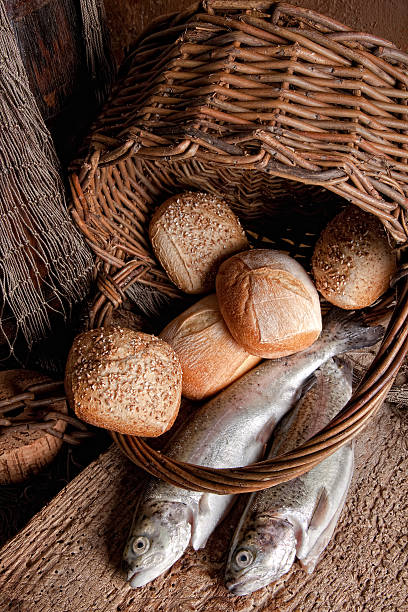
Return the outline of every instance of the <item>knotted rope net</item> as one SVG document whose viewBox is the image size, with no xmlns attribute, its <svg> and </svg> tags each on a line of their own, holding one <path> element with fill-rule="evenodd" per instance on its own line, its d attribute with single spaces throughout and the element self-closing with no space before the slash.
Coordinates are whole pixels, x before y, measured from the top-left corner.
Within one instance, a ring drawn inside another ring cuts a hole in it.
<svg viewBox="0 0 408 612">
<path fill-rule="evenodd" d="M 0 342 L 3 346 L 0 352 L 0 362 L 12 356 L 22 359 L 16 348 L 16 341 L 21 339 L 27 352 L 50 332 L 53 313 L 59 313 L 67 321 L 73 304 L 83 299 L 88 290 L 93 262 L 92 257 L 81 235 L 72 222 L 67 210 L 59 164 L 51 136 L 43 120 L 32 92 L 14 34 L 6 13 L 4 2 L 0 0 Z M 106 94 L 112 80 L 114 71 L 110 56 L 106 51 L 107 39 L 104 21 L 103 3 L 99 0 L 81 0 L 83 31 L 88 69 L 95 82 L 95 96 L 100 102 Z"/>
<path fill-rule="evenodd" d="M 106 15 L 105 11 L 104 0 L 80 0 L 83 40 L 84 38 L 86 60 L 89 74 L 92 81 L 93 89 L 98 105 L 102 104 L 105 100 L 110 91 L 116 71 L 113 58 L 110 47 L 110 40 L 106 22 Z"/>
</svg>

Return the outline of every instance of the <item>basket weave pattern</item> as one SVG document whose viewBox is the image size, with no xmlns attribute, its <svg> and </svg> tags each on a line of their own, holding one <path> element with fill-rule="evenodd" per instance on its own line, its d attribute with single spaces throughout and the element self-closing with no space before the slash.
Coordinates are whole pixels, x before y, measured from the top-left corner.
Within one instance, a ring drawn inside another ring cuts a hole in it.
<svg viewBox="0 0 408 612">
<path fill-rule="evenodd" d="M 75 166 L 71 178 L 73 197 L 72 214 L 98 259 L 96 269 L 98 292 L 91 311 L 91 327 L 107 324 L 113 311 L 136 282 L 174 298 L 178 293 L 152 255 L 147 235 L 147 225 L 153 209 L 169 194 L 188 187 L 224 195 L 244 222 L 261 217 L 279 205 L 284 192 L 312 197 L 329 191 L 379 217 L 393 239 L 404 246 L 408 236 L 405 218 L 408 200 L 408 57 L 391 43 L 368 34 L 358 33 L 322 15 L 283 3 L 210 0 L 186 11 L 158 19 L 143 35 L 123 66 L 121 79 L 90 135 L 88 155 Z M 405 281 L 399 288 L 398 302 L 378 356 L 348 406 L 325 430 L 290 454 L 243 468 L 219 470 L 179 463 L 154 451 L 141 439 L 111 434 L 130 458 L 153 474 L 180 486 L 219 493 L 234 493 L 258 490 L 297 476 L 318 463 L 356 435 L 383 402 L 407 350 L 407 287 Z"/>
</svg>

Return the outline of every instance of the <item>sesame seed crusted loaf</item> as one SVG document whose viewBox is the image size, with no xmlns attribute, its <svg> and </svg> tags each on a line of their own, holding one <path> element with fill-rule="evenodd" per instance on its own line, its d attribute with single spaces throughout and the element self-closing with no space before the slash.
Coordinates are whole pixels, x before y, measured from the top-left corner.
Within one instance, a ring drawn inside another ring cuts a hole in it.
<svg viewBox="0 0 408 612">
<path fill-rule="evenodd" d="M 199 192 L 186 192 L 167 199 L 156 211 L 150 223 L 149 234 L 155 254 L 170 278 L 182 291 L 192 294 L 198 294 L 214 290 L 215 276 L 220 263 L 236 252 L 250 248 L 248 242 L 238 219 L 223 199 L 210 194 Z"/>
<path fill-rule="evenodd" d="M 397 268 L 396 253 L 379 219 L 372 215 L 354 206 L 349 206 L 339 213 L 327 226 L 317 242 L 312 259 L 312 268 L 317 289 L 331 303 L 343 309 L 357 309 L 364 308 L 374 303 L 388 288 Z"/>
<path fill-rule="evenodd" d="M 69 403 L 79 418 L 91 424 L 125 434 L 154 437 L 163 434 L 172 426 L 178 413 L 181 399 L 181 386 L 182 372 L 178 357 L 169 345 L 155 336 L 119 327 L 113 327 L 90 330 L 76 337 L 68 357 L 65 376 L 65 386 Z"/>
</svg>

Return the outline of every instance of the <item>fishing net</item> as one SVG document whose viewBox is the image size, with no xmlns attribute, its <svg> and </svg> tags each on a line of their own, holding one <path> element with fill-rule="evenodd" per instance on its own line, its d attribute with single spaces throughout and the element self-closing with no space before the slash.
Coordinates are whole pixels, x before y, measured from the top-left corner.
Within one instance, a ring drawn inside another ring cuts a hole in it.
<svg viewBox="0 0 408 612">
<path fill-rule="evenodd" d="M 97 102 L 101 104 L 105 99 L 110 90 L 116 70 L 110 47 L 109 36 L 106 24 L 106 18 L 104 0 L 81 0 L 80 4 L 82 20 L 83 34 L 88 72 L 92 83 Z"/>
<path fill-rule="evenodd" d="M 87 292 L 91 278 L 92 258 L 80 234 L 72 223 L 67 210 L 59 165 L 51 135 L 45 125 L 32 92 L 12 28 L 6 13 L 4 2 L 0 0 L 0 279 L 0 363 L 12 356 L 20 361 L 32 348 L 50 332 L 54 315 L 61 315 L 65 323 L 70 316 L 72 305 L 83 299 Z M 81 0 L 83 31 L 88 69 L 94 84 L 94 91 L 99 103 L 105 97 L 114 73 L 111 57 L 107 50 L 107 37 L 104 22 L 104 9 L 102 0 Z"/>
</svg>

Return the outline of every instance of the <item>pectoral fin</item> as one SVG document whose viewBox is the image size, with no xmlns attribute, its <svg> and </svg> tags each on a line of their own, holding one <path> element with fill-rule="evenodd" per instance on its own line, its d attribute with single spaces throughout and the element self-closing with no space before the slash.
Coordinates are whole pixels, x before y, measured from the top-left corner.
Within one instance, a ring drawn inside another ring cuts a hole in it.
<svg viewBox="0 0 408 612">
<path fill-rule="evenodd" d="M 330 509 L 330 505 L 327 492 L 325 488 L 322 488 L 321 492 L 319 497 L 314 511 L 309 524 L 309 529 L 314 530 L 321 530 L 327 520 Z"/>
<path fill-rule="evenodd" d="M 316 539 L 314 543 L 303 558 L 299 558 L 300 564 L 307 573 L 312 573 L 322 553 L 325 549 L 331 539 L 334 532 L 346 499 L 347 491 L 346 491 L 342 500 L 338 508 L 330 520 L 325 528 Z"/>
<path fill-rule="evenodd" d="M 234 495 L 218 495 L 210 493 L 204 493 L 200 499 L 197 517 L 193 527 L 191 542 L 192 547 L 196 550 L 203 548 L 206 544 L 208 539 L 216 527 L 219 523 L 229 511 L 236 498 Z"/>
<path fill-rule="evenodd" d="M 297 556 L 299 560 L 305 559 L 309 553 L 314 544 L 314 542 L 321 532 L 325 529 L 327 524 L 330 520 L 330 505 L 326 489 L 322 488 L 315 506 L 313 513 L 309 522 L 303 533 L 301 538 L 298 538 L 298 545 Z"/>
<path fill-rule="evenodd" d="M 346 500 L 353 473 L 354 461 L 353 444 L 351 444 L 336 452 L 341 454 L 341 471 L 337 472 L 338 477 L 333 482 L 330 488 L 331 494 L 331 505 L 328 495 L 327 489 L 323 488 L 310 521 L 308 531 L 307 544 L 298 556 L 299 561 L 306 571 L 310 573 L 314 570 L 316 564 L 320 556 L 328 544 L 334 532 L 341 513 Z"/>
</svg>

